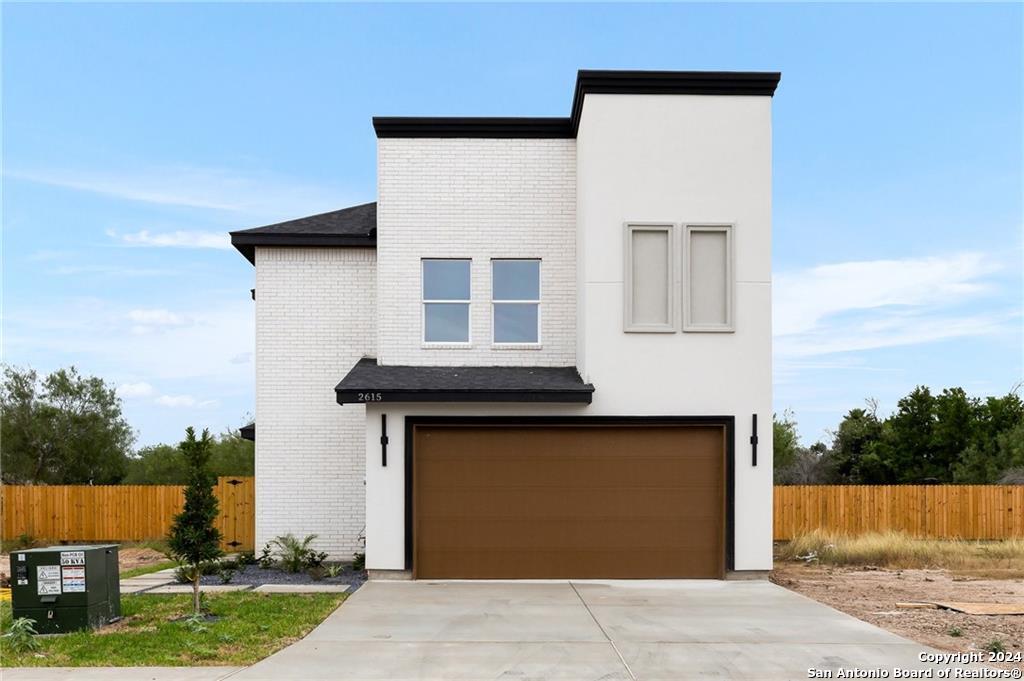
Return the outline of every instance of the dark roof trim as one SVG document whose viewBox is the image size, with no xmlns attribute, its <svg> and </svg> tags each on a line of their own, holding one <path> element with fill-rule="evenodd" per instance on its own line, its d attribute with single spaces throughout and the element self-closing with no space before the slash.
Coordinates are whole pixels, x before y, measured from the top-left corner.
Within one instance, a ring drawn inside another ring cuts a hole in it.
<svg viewBox="0 0 1024 681">
<path fill-rule="evenodd" d="M 240 436 L 243 439 L 255 442 L 256 436 L 256 426 L 255 422 L 243 426 L 239 428 Z"/>
<path fill-rule="evenodd" d="M 572 138 L 569 118 L 518 118 L 416 117 L 373 117 L 373 125 L 378 138 Z"/>
<path fill-rule="evenodd" d="M 590 94 L 633 94 L 756 96 L 773 96 L 781 77 L 779 72 L 663 71 L 579 70 L 577 77 L 570 118 L 564 118 L 376 117 L 372 121 L 378 138 L 575 138 L 578 131 L 585 95 Z"/>
<path fill-rule="evenodd" d="M 414 366 L 379 366 L 374 358 L 362 358 L 349 372 L 335 389 L 338 404 L 392 402 L 518 402 L 541 403 L 591 403 L 594 385 L 584 383 L 575 367 L 546 367 Z"/>
</svg>

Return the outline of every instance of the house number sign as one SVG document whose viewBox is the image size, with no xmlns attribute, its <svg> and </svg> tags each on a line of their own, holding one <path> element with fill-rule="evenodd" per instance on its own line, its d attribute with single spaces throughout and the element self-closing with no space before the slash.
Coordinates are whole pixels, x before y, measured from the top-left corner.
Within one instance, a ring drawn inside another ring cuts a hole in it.
<svg viewBox="0 0 1024 681">
<path fill-rule="evenodd" d="M 381 401 L 383 400 L 383 396 L 381 392 L 360 392 L 356 394 L 359 401 L 368 402 Z"/>
</svg>

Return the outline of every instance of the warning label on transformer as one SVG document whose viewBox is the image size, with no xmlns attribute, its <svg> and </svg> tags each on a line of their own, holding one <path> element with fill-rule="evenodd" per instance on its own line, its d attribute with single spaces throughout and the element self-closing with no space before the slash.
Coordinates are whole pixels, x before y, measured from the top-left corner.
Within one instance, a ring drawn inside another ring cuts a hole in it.
<svg viewBox="0 0 1024 681">
<path fill-rule="evenodd" d="M 61 580 L 63 592 L 68 593 L 85 592 L 85 568 L 81 566 L 64 566 L 61 570 Z"/>
<path fill-rule="evenodd" d="M 37 567 L 37 595 L 55 595 L 61 593 L 61 568 L 56 565 L 41 565 Z"/>
</svg>

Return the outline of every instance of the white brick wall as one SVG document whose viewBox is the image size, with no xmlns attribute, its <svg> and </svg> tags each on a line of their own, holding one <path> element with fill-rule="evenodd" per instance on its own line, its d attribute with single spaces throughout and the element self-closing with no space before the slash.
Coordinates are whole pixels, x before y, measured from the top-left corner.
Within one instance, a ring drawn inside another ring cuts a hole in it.
<svg viewBox="0 0 1024 681">
<path fill-rule="evenodd" d="M 565 139 L 386 139 L 378 140 L 378 359 L 382 365 L 527 365 L 566 366 L 575 364 L 576 326 L 576 140 Z M 490 258 L 542 258 L 541 349 L 492 349 L 490 291 L 491 287 Z M 431 257 L 472 257 L 471 348 L 423 348 L 420 259 Z"/>
<path fill-rule="evenodd" d="M 365 515 L 365 409 L 360 405 L 337 405 L 333 388 L 361 356 L 373 356 L 376 336 L 375 296 L 376 252 L 365 248 L 256 248 L 256 548 L 277 535 L 289 532 L 302 536 L 317 533 L 316 549 L 328 551 L 332 558 L 348 559 L 363 547 L 360 541 Z"/>
</svg>

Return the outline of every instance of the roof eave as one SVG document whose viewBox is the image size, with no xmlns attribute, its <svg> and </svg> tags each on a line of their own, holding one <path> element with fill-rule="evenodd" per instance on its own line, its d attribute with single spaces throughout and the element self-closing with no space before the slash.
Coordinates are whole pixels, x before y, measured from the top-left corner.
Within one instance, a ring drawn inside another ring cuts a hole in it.
<svg viewBox="0 0 1024 681">
<path fill-rule="evenodd" d="M 355 247 L 376 248 L 376 230 L 365 235 L 306 234 L 298 235 L 289 235 L 262 233 L 240 232 L 230 232 L 231 243 L 251 264 L 255 265 L 255 246 L 280 247 Z"/>
<path fill-rule="evenodd" d="M 367 404 L 389 402 L 442 402 L 451 403 L 455 402 L 522 403 L 560 403 L 591 404 L 594 389 L 590 384 L 580 390 L 461 390 L 457 389 L 443 390 L 390 390 L 384 391 L 369 389 L 336 388 L 336 401 L 341 405 L 354 403 Z M 368 394 L 376 399 L 368 399 Z"/>
</svg>

